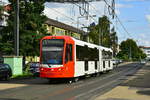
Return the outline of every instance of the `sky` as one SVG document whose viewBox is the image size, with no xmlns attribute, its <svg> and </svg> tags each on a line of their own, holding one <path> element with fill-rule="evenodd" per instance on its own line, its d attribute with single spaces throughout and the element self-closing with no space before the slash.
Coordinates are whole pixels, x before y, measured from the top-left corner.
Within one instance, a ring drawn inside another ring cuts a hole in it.
<svg viewBox="0 0 150 100">
<path fill-rule="evenodd" d="M 146 46 L 150 46 L 150 0 L 118 0 L 116 3 L 117 9 L 119 13 L 118 14 L 119 17 L 122 22 L 128 31 L 130 35 L 126 34 L 127 33 L 122 30 L 119 31 L 122 31 L 118 34 L 120 41 L 127 39 L 125 38 L 130 38 L 134 39 L 137 43 L 139 45 Z"/>
<path fill-rule="evenodd" d="M 78 28 L 83 29 L 82 27 L 84 27 L 90 25 L 90 23 L 97 23 L 98 21 L 98 17 L 100 17 L 104 15 L 107 15 L 110 19 L 112 22 L 111 27 L 115 26 L 116 31 L 119 38 L 119 43 L 122 41 L 126 40 L 127 38 L 131 38 L 135 40 L 139 46 L 150 46 L 150 0 L 115 0 L 115 7 L 116 7 L 115 11 L 118 17 L 123 25 L 127 31 L 127 32 L 123 29 L 120 23 L 116 19 L 112 19 L 112 18 L 108 13 L 107 6 L 103 1 L 91 2 L 89 4 L 89 15 L 92 16 L 97 16 L 95 17 L 89 17 L 88 20 L 80 15 L 79 10 L 79 6 L 82 6 L 82 4 L 61 3 L 45 3 L 45 9 L 43 13 L 48 17 L 59 21 Z M 108 3 L 109 5 L 111 0 L 106 0 Z M 6 1 L 7 3 L 7 0 L 0 0 L 2 1 Z M 87 30 L 85 29 L 84 29 L 85 31 Z"/>
</svg>

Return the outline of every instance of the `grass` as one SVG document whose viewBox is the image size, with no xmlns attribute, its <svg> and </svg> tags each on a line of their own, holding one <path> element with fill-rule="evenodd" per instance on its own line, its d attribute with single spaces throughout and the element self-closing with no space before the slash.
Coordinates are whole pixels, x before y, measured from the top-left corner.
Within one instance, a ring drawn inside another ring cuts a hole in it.
<svg viewBox="0 0 150 100">
<path fill-rule="evenodd" d="M 18 75 L 14 75 L 10 78 L 16 79 L 20 79 L 29 78 L 33 77 L 33 74 L 28 72 L 23 72 L 23 74 Z"/>
</svg>

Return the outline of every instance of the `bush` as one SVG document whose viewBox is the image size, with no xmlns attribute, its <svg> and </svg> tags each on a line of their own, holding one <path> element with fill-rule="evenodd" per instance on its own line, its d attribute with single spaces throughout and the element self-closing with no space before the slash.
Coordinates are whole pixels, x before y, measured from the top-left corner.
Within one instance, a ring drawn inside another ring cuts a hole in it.
<svg viewBox="0 0 150 100">
<path fill-rule="evenodd" d="M 33 77 L 33 74 L 29 72 L 23 72 L 23 74 L 19 75 L 13 75 L 11 78 L 19 79 L 24 78 L 28 78 Z"/>
</svg>

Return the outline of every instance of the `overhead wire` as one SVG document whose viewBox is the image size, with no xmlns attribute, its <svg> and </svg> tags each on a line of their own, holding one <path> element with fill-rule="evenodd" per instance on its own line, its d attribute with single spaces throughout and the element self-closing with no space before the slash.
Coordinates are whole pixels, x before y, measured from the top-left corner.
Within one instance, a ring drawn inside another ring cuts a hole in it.
<svg viewBox="0 0 150 100">
<path fill-rule="evenodd" d="M 93 15 L 90 16 L 88 12 L 87 12 L 85 8 L 83 8 L 79 5 L 75 3 L 72 3 L 77 6 L 81 9 L 85 11 L 88 15 L 86 15 L 94 20 L 94 21 L 98 21 L 96 20 L 91 16 Z M 83 15 L 85 17 L 87 16 L 85 16 Z M 81 15 L 81 16 L 82 16 L 82 15 Z"/>
<path fill-rule="evenodd" d="M 115 17 L 119 20 L 118 21 L 122 27 L 123 29 L 128 35 L 129 36 L 131 37 L 130 33 L 129 33 L 123 24 L 120 19 L 116 14 L 114 11 L 114 17 Z M 105 4 L 109 7 L 110 7 L 110 8 L 113 12 L 114 10 L 115 9 L 111 7 L 106 0 L 104 0 Z"/>
<path fill-rule="evenodd" d="M 113 12 L 114 14 L 114 19 L 116 16 L 116 18 L 121 25 L 123 29 L 127 34 L 127 35 L 131 37 L 131 36 L 125 27 L 122 23 L 118 16 L 115 14 L 115 12 Z M 91 7 L 97 12 L 102 13 L 100 11 L 95 8 L 95 7 L 90 4 Z M 118 27 L 115 27 L 118 32 L 122 33 Z M 105 8 L 107 4 L 107 7 L 109 5 L 106 1 L 106 0 L 105 1 L 105 5 L 106 3 Z M 112 22 L 113 26 L 117 26 L 113 23 Z M 110 9 L 113 9 L 111 7 L 110 5 Z M 106 9 L 104 9 L 105 11 L 106 14 Z M 113 0 L 113 2 L 114 2 L 114 1 Z"/>
<path fill-rule="evenodd" d="M 66 17 L 71 20 L 73 21 L 71 22 L 75 22 L 77 24 L 79 24 L 85 26 L 85 25 L 79 22 L 76 22 L 76 20 L 71 17 L 68 16 L 57 10 L 49 7 L 46 5 L 45 6 L 47 7 L 61 15 L 65 16 Z"/>
<path fill-rule="evenodd" d="M 130 33 L 129 33 L 123 24 L 120 19 L 115 13 L 114 8 L 111 8 L 113 7 L 109 5 L 111 4 L 107 4 L 109 3 L 105 0 L 103 0 L 108 7 L 109 13 L 110 14 L 111 14 L 110 9 L 111 9 L 113 13 L 115 18 L 117 18 L 118 22 L 119 22 L 123 29 L 128 35 L 129 36 L 131 37 Z M 76 20 L 62 13 L 55 9 L 51 8 L 49 9 L 51 9 L 57 12 L 57 13 L 62 15 L 68 18 L 74 22 L 76 22 Z M 84 3 L 83 7 L 84 5 L 84 8 L 79 5 L 75 3 L 72 3 L 79 7 L 80 11 L 81 9 L 84 10 L 85 13 L 87 13 L 86 8 Z M 102 13 L 94 7 L 89 3 L 89 7 L 90 6 L 97 12 L 99 12 Z M 96 20 L 92 17 L 93 16 L 87 15 L 91 17 L 89 18 L 91 18 L 96 22 L 98 21 Z M 84 26 L 85 26 L 85 25 L 79 22 L 76 23 Z M 113 2 L 112 4 L 114 7 L 114 0 L 111 2 Z M 49 8 L 47 5 L 45 6 Z M 83 15 L 83 14 L 82 13 L 82 15 Z M 113 25 L 114 25 L 114 24 L 113 23 Z"/>
</svg>

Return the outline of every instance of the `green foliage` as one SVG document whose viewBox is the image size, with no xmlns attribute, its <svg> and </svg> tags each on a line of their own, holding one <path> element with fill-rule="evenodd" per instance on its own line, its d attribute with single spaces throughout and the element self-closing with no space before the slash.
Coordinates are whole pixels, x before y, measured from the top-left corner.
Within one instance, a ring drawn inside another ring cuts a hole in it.
<svg viewBox="0 0 150 100">
<path fill-rule="evenodd" d="M 44 14 L 43 16 L 44 4 L 45 0 L 27 0 L 29 1 L 24 0 L 20 0 L 19 6 L 20 5 L 19 11 L 20 11 L 19 15 L 20 21 L 19 27 L 20 39 L 19 37 L 20 43 L 20 55 L 27 56 L 32 56 L 39 55 L 39 39 L 43 37 L 47 33 L 46 29 L 47 28 L 43 25 L 47 18 Z M 3 39 L 0 45 L 3 45 L 0 49 L 1 50 L 6 54 L 11 55 L 9 54 L 14 54 L 14 37 L 15 31 L 14 33 L 15 20 L 14 22 L 15 16 L 16 4 L 16 0 L 10 0 L 8 1 L 12 4 L 11 5 L 12 10 L 8 12 L 10 15 L 8 21 L 8 26 L 3 29 L 3 35 L 2 33 Z M 4 45 L 4 43 L 8 43 L 8 45 Z M 8 48 L 7 49 L 7 50 L 4 49 Z M 4 46 L 6 47 L 3 47 Z"/>
<path fill-rule="evenodd" d="M 33 77 L 33 74 L 32 73 L 24 73 L 20 75 L 14 75 L 10 78 L 21 79 L 25 78 L 29 78 Z"/>
<path fill-rule="evenodd" d="M 90 30 L 89 34 L 90 40 L 91 38 L 94 44 L 99 44 L 99 28 L 97 24 L 96 26 L 93 26 L 89 27 Z"/>
<path fill-rule="evenodd" d="M 128 39 L 125 41 L 121 42 L 120 48 L 121 50 L 117 55 L 118 58 L 126 60 L 137 60 L 144 59 L 146 56 L 141 49 L 137 46 L 136 42 L 132 39 Z"/>
<path fill-rule="evenodd" d="M 110 33 L 110 22 L 107 16 L 102 16 L 104 17 L 99 18 L 99 25 L 98 23 L 99 28 L 99 32 L 101 39 L 100 38 L 101 42 L 101 45 L 107 47 L 111 47 Z"/>
<path fill-rule="evenodd" d="M 99 18 L 99 22 L 98 24 L 94 26 L 90 26 L 89 29 L 90 33 L 89 31 L 89 36 L 93 43 L 95 44 L 99 44 L 99 41 L 101 45 L 107 47 L 112 48 L 114 53 L 114 55 L 115 55 L 117 51 L 118 41 L 117 33 L 116 33 L 114 28 L 110 29 L 110 25 L 111 23 L 108 18 L 107 16 L 104 16 Z"/>
<path fill-rule="evenodd" d="M 3 6 L 0 5 L 0 21 L 2 18 L 3 10 L 4 10 Z"/>
</svg>

